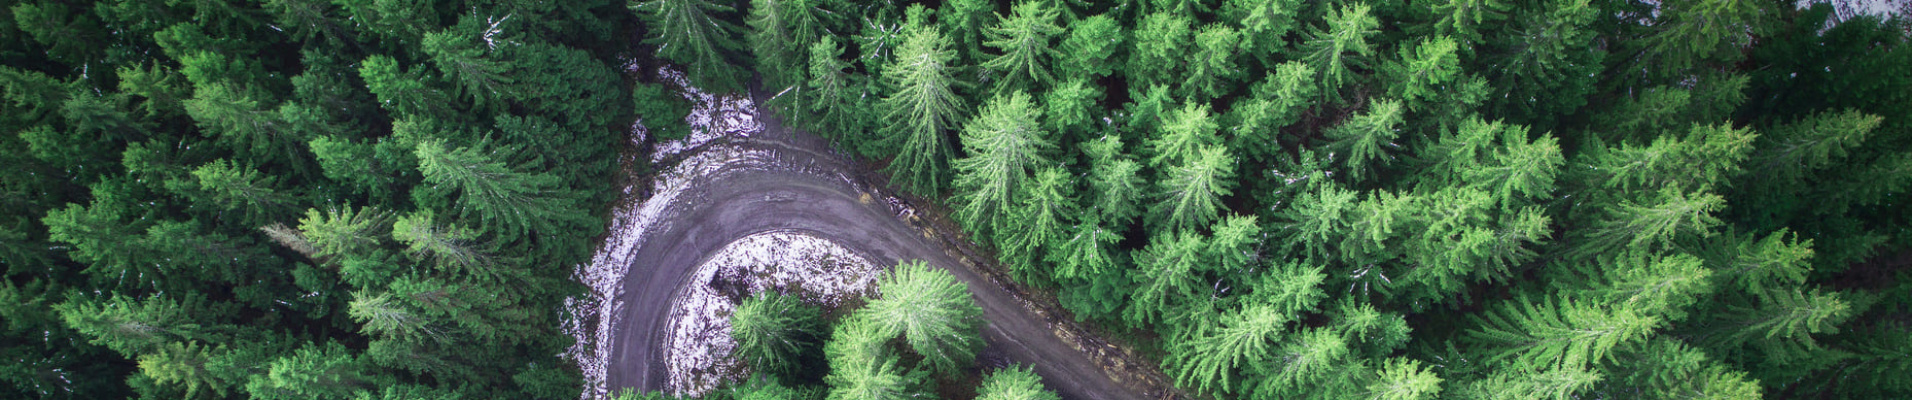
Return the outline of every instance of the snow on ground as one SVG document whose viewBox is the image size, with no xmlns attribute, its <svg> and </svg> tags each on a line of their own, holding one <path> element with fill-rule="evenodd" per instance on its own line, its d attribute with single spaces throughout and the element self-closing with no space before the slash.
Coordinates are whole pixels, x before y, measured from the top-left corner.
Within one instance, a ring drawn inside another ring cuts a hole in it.
<svg viewBox="0 0 1912 400">
<path fill-rule="evenodd" d="M 563 355 L 579 364 L 585 382 L 584 399 L 606 398 L 609 360 L 612 352 L 610 338 L 626 305 L 622 303 L 624 282 L 632 267 L 641 267 L 633 258 L 649 233 L 668 228 L 675 208 L 697 203 L 696 198 L 685 198 L 696 186 L 720 180 L 733 173 L 751 171 L 787 171 L 829 176 L 867 193 L 879 191 L 862 187 L 858 181 L 840 172 L 808 162 L 791 161 L 789 155 L 768 148 L 727 144 L 729 140 L 744 139 L 762 132 L 764 126 L 755 118 L 756 107 L 747 97 L 713 96 L 688 85 L 681 72 L 663 68 L 659 74 L 682 88 L 694 105 L 688 119 L 693 133 L 684 139 L 657 144 L 651 161 L 682 158 L 674 163 L 663 167 L 646 181 L 624 188 L 626 201 L 613 210 L 607 236 L 589 263 L 575 268 L 573 278 L 592 289 L 587 297 L 567 299 L 563 329 L 577 340 Z M 796 282 L 792 276 L 826 263 L 819 261 L 806 264 L 794 258 L 775 263 L 797 269 L 765 276 L 763 282 Z M 892 196 L 881 195 L 900 215 L 913 212 Z M 631 137 L 634 143 L 643 143 L 645 130 L 641 122 L 633 124 Z M 803 283 L 806 289 L 815 284 L 824 294 L 841 287 L 818 282 Z M 841 264 L 854 258 L 846 252 L 836 252 L 832 259 Z M 676 372 L 672 372 L 672 388 L 684 387 Z M 838 248 L 835 244 L 811 246 Z M 831 302 L 821 298 L 812 301 Z M 685 351 L 716 351 L 711 349 Z"/>
<path fill-rule="evenodd" d="M 659 162 L 682 154 L 686 151 L 708 144 L 720 138 L 744 138 L 763 130 L 763 125 L 755 118 L 756 106 L 747 95 L 741 94 L 721 96 L 710 94 L 691 86 L 684 73 L 668 68 L 659 68 L 659 75 L 663 80 L 683 89 L 683 97 L 692 103 L 692 110 L 686 118 L 691 133 L 683 139 L 658 143 L 651 156 L 651 162 Z"/>
<path fill-rule="evenodd" d="M 813 304 L 835 305 L 849 299 L 863 296 L 872 289 L 883 269 L 831 240 L 793 231 L 772 231 L 749 236 L 730 243 L 709 258 L 695 273 L 687 290 L 673 306 L 668 329 L 666 363 L 669 377 L 668 390 L 683 395 L 701 395 L 729 380 L 745 376 L 743 366 L 728 355 L 735 345 L 731 339 L 728 319 L 739 297 L 766 291 L 796 295 Z M 724 287 L 736 287 L 745 293 L 726 293 Z"/>
</svg>

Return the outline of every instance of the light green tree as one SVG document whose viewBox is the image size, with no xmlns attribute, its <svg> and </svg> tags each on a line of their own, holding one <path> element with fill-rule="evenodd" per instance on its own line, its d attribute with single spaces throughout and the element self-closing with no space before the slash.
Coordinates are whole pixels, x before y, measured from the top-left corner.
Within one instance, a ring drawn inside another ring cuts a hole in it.
<svg viewBox="0 0 1912 400">
<path fill-rule="evenodd" d="M 1155 204 L 1149 208 L 1149 225 L 1159 229 L 1190 230 L 1205 226 L 1216 219 L 1223 208 L 1222 198 L 1233 194 L 1235 162 L 1234 158 L 1223 146 L 1208 146 L 1201 149 L 1197 156 L 1170 167 L 1166 179 L 1158 184 Z"/>
<path fill-rule="evenodd" d="M 985 32 L 988 39 L 982 44 L 1002 53 L 983 63 L 982 67 L 995 73 L 998 80 L 996 86 L 998 92 L 1009 90 L 1034 90 L 1045 88 L 1055 78 L 1051 73 L 1051 61 L 1059 55 L 1051 45 L 1051 40 L 1062 33 L 1064 29 L 1054 24 L 1060 12 L 1042 1 L 1024 1 L 1014 7 L 1011 15 L 1006 18 L 998 17 L 998 23 L 987 28 Z"/>
<path fill-rule="evenodd" d="M 1049 163 L 1047 154 L 1055 150 L 1054 140 L 1041 126 L 1042 109 L 1037 107 L 1026 93 L 1016 92 L 1003 96 L 998 96 L 986 103 L 974 120 L 966 125 L 961 135 L 962 143 L 971 155 L 955 162 L 957 177 L 955 185 L 959 194 L 954 199 L 960 206 L 954 216 L 969 231 L 982 237 L 990 237 L 998 233 L 999 228 L 1009 226 L 1024 193 L 1023 185 L 1035 169 Z"/>
<path fill-rule="evenodd" d="M 871 301 L 867 306 L 870 322 L 889 335 L 901 335 L 911 348 L 924 358 L 924 363 L 934 370 L 947 372 L 969 365 L 982 345 L 980 334 L 982 310 L 972 298 L 966 285 L 960 282 L 948 271 L 934 269 L 922 260 L 901 263 L 879 280 L 878 288 L 883 297 Z"/>
<path fill-rule="evenodd" d="M 798 367 L 796 360 L 807 347 L 815 346 L 820 330 L 821 313 L 817 308 L 803 304 L 800 299 L 789 295 L 761 293 L 746 299 L 733 310 L 730 318 L 731 338 L 736 344 L 732 354 L 748 363 L 755 371 L 773 374 L 787 373 Z"/>
<path fill-rule="evenodd" d="M 1321 74 L 1321 93 L 1329 102 L 1340 103 L 1340 91 L 1355 79 L 1353 68 L 1366 67 L 1366 58 L 1374 53 L 1367 39 L 1378 32 L 1379 22 L 1370 13 L 1371 8 L 1363 2 L 1343 5 L 1326 15 L 1326 27 L 1310 27 L 1306 40 L 1301 47 L 1304 56 L 1300 57 Z"/>
<path fill-rule="evenodd" d="M 883 128 L 886 146 L 895 157 L 887 168 L 905 188 L 920 195 L 936 195 L 941 193 L 949 174 L 949 162 L 953 150 L 946 135 L 959 123 L 965 105 L 953 90 L 957 83 L 951 63 L 954 57 L 947 41 L 933 28 L 921 28 L 904 33 L 908 36 L 895 53 L 895 58 L 883 71 L 885 82 L 892 88 L 891 95 L 883 99 L 887 123 Z"/>
</svg>

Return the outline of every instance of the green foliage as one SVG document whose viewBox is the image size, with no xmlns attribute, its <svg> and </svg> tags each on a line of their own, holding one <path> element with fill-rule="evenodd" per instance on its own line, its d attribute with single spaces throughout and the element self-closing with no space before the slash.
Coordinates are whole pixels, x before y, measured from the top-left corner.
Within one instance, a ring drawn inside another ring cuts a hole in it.
<svg viewBox="0 0 1912 400">
<path fill-rule="evenodd" d="M 1054 392 L 1045 389 L 1039 382 L 1040 378 L 1028 367 L 1011 367 L 997 370 L 984 379 L 977 391 L 977 400 L 1061 400 Z"/>
<path fill-rule="evenodd" d="M 890 122 L 883 127 L 885 148 L 893 149 L 885 153 L 895 155 L 887 170 L 897 176 L 902 187 L 920 195 L 940 195 L 948 178 L 949 160 L 953 151 L 945 133 L 955 128 L 965 107 L 953 90 L 958 84 L 951 63 L 956 55 L 949 48 L 948 42 L 935 28 L 919 28 L 908 32 L 902 46 L 897 49 L 895 57 L 883 72 L 884 82 L 892 88 L 891 95 L 883 99 L 884 119 Z"/>
<path fill-rule="evenodd" d="M 528 163 L 513 165 L 507 163 L 517 149 L 502 149 L 495 152 L 483 145 L 448 149 L 442 141 L 421 142 L 416 152 L 424 181 L 435 189 L 423 192 L 428 196 L 456 196 L 456 210 L 461 218 L 480 220 L 485 232 L 498 234 L 506 238 L 519 238 L 532 232 L 550 233 L 588 219 L 577 212 L 575 195 L 564 190 L 556 176 L 550 174 L 525 172 L 532 169 Z"/>
<path fill-rule="evenodd" d="M 1197 275 L 1203 268 L 1204 238 L 1191 232 L 1185 231 L 1176 234 L 1163 232 L 1153 237 L 1148 247 L 1134 253 L 1136 269 L 1130 276 L 1137 288 L 1132 292 L 1130 303 L 1121 316 L 1131 324 L 1139 325 L 1158 322 L 1179 311 L 1185 302 L 1196 298 L 1206 286 Z"/>
<path fill-rule="evenodd" d="M 1044 259 L 1043 251 L 1053 243 L 1061 243 L 1071 223 L 1071 216 L 1079 214 L 1074 199 L 1073 181 L 1063 170 L 1056 168 L 1045 168 L 1038 171 L 1022 197 L 1007 228 L 1000 235 L 999 246 L 1003 251 L 1003 258 L 1012 265 L 1012 269 L 1027 276 L 1041 276 L 1048 275 L 1034 267 L 1035 261 Z"/>
<path fill-rule="evenodd" d="M 789 62 L 792 60 L 802 60 L 821 39 L 828 37 L 830 28 L 842 15 L 826 6 L 832 6 L 827 0 L 753 0 L 746 22 L 751 29 L 744 37 L 756 62 L 756 69 L 763 75 L 765 87 L 778 91 L 784 88 L 805 84 L 806 64 Z"/>
<path fill-rule="evenodd" d="M 746 299 L 733 310 L 730 317 L 731 337 L 737 343 L 732 355 L 747 362 L 755 371 L 778 374 L 787 373 L 798 367 L 794 360 L 807 348 L 816 344 L 820 329 L 821 312 L 815 307 L 803 304 L 799 298 L 786 295 L 761 294 Z"/>
<path fill-rule="evenodd" d="M 1096 211 L 1101 220 L 1112 225 L 1124 225 L 1141 213 L 1140 201 L 1145 195 L 1143 182 L 1140 177 L 1141 165 L 1122 152 L 1123 145 L 1119 137 L 1105 136 L 1084 144 L 1083 149 L 1090 159 L 1090 170 L 1088 178 L 1090 193 L 1086 206 Z"/>
<path fill-rule="evenodd" d="M 1241 28 L 1242 39 L 1240 45 L 1244 52 L 1253 55 L 1265 65 L 1272 67 L 1277 59 L 1275 56 L 1285 51 L 1287 34 L 1296 28 L 1295 18 L 1302 10 L 1302 2 L 1295 0 L 1229 0 L 1224 3 L 1220 19 L 1236 21 Z"/>
<path fill-rule="evenodd" d="M 1400 148 L 1394 141 L 1399 135 L 1405 111 L 1398 100 L 1374 100 L 1366 111 L 1329 130 L 1326 136 L 1335 141 L 1330 147 L 1346 154 L 1344 164 L 1355 179 L 1371 178 L 1377 172 L 1375 167 L 1387 165 L 1392 157 L 1383 152 L 1389 148 Z"/>
<path fill-rule="evenodd" d="M 690 103 L 660 83 L 646 83 L 634 85 L 632 96 L 635 104 L 635 114 L 651 135 L 659 140 L 671 140 L 684 138 L 689 135 L 690 129 L 685 120 L 690 111 Z"/>
<path fill-rule="evenodd" d="M 1229 146 L 1247 155 L 1248 159 L 1264 161 L 1273 159 L 1282 149 L 1278 141 L 1280 130 L 1299 122 L 1304 111 L 1315 105 L 1316 95 L 1315 72 L 1305 64 L 1293 61 L 1280 64 L 1263 82 L 1251 87 L 1251 97 L 1239 101 L 1232 106 L 1229 117 L 1235 123 L 1228 128 L 1230 141 Z"/>
<path fill-rule="evenodd" d="M 1244 72 L 1237 64 L 1235 59 L 1241 40 L 1239 31 L 1225 25 L 1211 24 L 1202 27 L 1194 36 L 1194 50 L 1188 54 L 1187 66 L 1188 70 L 1179 93 L 1187 98 L 1201 100 L 1217 98 L 1234 91 L 1235 81 Z"/>
<path fill-rule="evenodd" d="M 950 272 L 932 269 L 926 262 L 915 261 L 899 264 L 879 281 L 878 289 L 884 296 L 871 301 L 866 308 L 869 321 L 888 336 L 902 335 L 911 348 L 933 369 L 947 372 L 971 362 L 980 348 L 981 309 L 970 296 L 967 286 L 959 281 Z"/>
<path fill-rule="evenodd" d="M 1091 79 L 1111 74 L 1116 66 L 1112 56 L 1123 44 L 1126 37 L 1121 27 L 1110 15 L 1102 14 L 1081 19 L 1067 24 L 1068 34 L 1056 47 L 1059 51 L 1057 63 L 1058 75 L 1064 78 L 1084 78 Z"/>
<path fill-rule="evenodd" d="M 1049 62 L 1059 54 L 1050 44 L 1050 40 L 1064 31 L 1053 23 L 1060 13 L 1042 1 L 1025 1 L 1015 6 L 1010 16 L 987 28 L 985 32 L 989 39 L 982 44 L 1003 53 L 983 63 L 982 67 L 998 75 L 996 87 L 998 91 L 1021 90 L 1033 90 L 1047 86 L 1055 78 L 1050 74 Z"/>
<path fill-rule="evenodd" d="M 732 6 L 707 0 L 650 0 L 632 3 L 630 7 L 644 17 L 652 34 L 644 39 L 646 44 L 658 46 L 658 56 L 686 67 L 689 79 L 701 88 L 715 92 L 734 92 L 743 90 L 744 71 L 730 61 L 731 53 L 743 50 L 735 35 L 743 29 L 721 16 L 735 11 Z"/>
<path fill-rule="evenodd" d="M 1175 230 L 1190 230 L 1204 226 L 1218 217 L 1223 206 L 1221 198 L 1233 194 L 1235 158 L 1223 146 L 1208 146 L 1201 149 L 1197 155 L 1169 167 L 1167 179 L 1159 182 L 1155 202 L 1149 209 L 1149 225 L 1158 229 Z"/>
<path fill-rule="evenodd" d="M 1283 332 L 1291 314 L 1278 311 L 1274 306 L 1250 306 L 1224 317 L 1215 333 L 1201 337 L 1180 347 L 1170 349 L 1170 358 L 1164 362 L 1165 369 L 1176 377 L 1178 385 L 1210 393 L 1226 393 L 1236 389 L 1231 372 L 1246 366 L 1263 364 L 1274 352 L 1273 344 Z"/>
<path fill-rule="evenodd" d="M 1012 221 L 1020 199 L 1026 195 L 1023 185 L 1035 169 L 1049 163 L 1047 155 L 1055 149 L 1054 139 L 1040 125 L 1042 110 L 1033 105 L 1029 96 L 1020 91 L 997 97 L 984 105 L 974 120 L 965 125 L 961 135 L 963 147 L 968 150 L 970 156 L 954 161 L 957 176 L 955 187 L 962 195 L 954 199 L 961 206 L 954 216 L 966 229 L 980 237 L 990 237 Z"/>
<path fill-rule="evenodd" d="M 1532 369 L 1552 369 L 1577 370 L 1609 359 L 1618 347 L 1638 344 L 1650 337 L 1662 323 L 1661 318 L 1641 315 L 1633 309 L 1624 307 L 1603 307 L 1594 303 L 1549 299 L 1537 302 L 1522 297 L 1505 303 L 1479 320 L 1480 328 L 1468 331 L 1468 337 L 1483 348 L 1491 361 Z"/>
<path fill-rule="evenodd" d="M 1366 67 L 1366 57 L 1372 55 L 1373 49 L 1367 41 L 1376 31 L 1380 23 L 1368 13 L 1373 9 L 1364 3 L 1345 4 L 1328 14 L 1325 27 L 1310 27 L 1307 33 L 1308 39 L 1301 46 L 1303 57 L 1299 57 L 1320 73 L 1323 97 L 1335 103 L 1341 102 L 1340 91 L 1352 82 L 1355 68 Z"/>
<path fill-rule="evenodd" d="M 1189 43 L 1193 33 L 1193 22 L 1186 16 L 1169 13 L 1155 13 L 1147 16 L 1129 37 L 1134 41 L 1129 56 L 1126 72 L 1130 88 L 1144 88 L 1154 85 L 1164 85 L 1179 82 L 1184 78 L 1189 58 Z"/>
</svg>

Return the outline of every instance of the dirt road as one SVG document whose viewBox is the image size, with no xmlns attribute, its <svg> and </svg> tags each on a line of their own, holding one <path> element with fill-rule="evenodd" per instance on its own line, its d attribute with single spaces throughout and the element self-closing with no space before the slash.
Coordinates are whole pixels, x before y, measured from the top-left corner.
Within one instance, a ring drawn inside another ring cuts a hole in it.
<svg viewBox="0 0 1912 400">
<path fill-rule="evenodd" d="M 1114 381 L 1089 357 L 1058 337 L 1048 322 L 1026 308 L 1018 298 L 963 265 L 934 240 L 906 222 L 907 212 L 846 173 L 845 161 L 829 154 L 827 143 L 812 135 L 784 130 L 776 120 L 763 117 L 765 132 L 711 146 L 732 146 L 776 154 L 776 160 L 799 168 L 740 168 L 691 185 L 670 204 L 664 221 L 653 225 L 628 259 L 635 260 L 624 280 L 621 309 L 613 310 L 621 324 L 612 328 L 605 384 L 613 392 L 627 387 L 660 391 L 666 382 L 663 341 L 671 302 L 684 288 L 692 271 L 708 256 L 734 240 L 757 233 L 776 230 L 795 230 L 830 239 L 883 266 L 917 258 L 951 271 L 968 286 L 984 312 L 986 355 L 1034 367 L 1045 385 L 1069 399 L 1141 400 L 1145 397 Z"/>
</svg>

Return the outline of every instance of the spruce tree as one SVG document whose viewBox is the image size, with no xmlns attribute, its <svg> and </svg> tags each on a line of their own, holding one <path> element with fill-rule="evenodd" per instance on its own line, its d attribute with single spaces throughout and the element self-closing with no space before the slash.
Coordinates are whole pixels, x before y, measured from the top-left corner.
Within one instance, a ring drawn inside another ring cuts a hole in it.
<svg viewBox="0 0 1912 400">
<path fill-rule="evenodd" d="M 932 370 L 948 372 L 971 363 L 983 343 L 980 337 L 981 309 L 970 296 L 969 289 L 949 272 L 933 269 L 925 262 L 913 261 L 899 264 L 879 281 L 878 288 L 883 297 L 871 301 L 866 308 L 870 321 L 889 336 L 902 335 L 912 350 L 924 357 L 924 361 Z"/>
<path fill-rule="evenodd" d="M 883 71 L 884 82 L 891 87 L 891 95 L 884 98 L 885 120 L 890 121 L 883 127 L 885 154 L 895 154 L 886 170 L 898 177 L 902 187 L 919 195 L 940 195 L 949 176 L 948 166 L 953 150 L 946 133 L 955 128 L 965 107 L 954 91 L 958 84 L 951 63 L 955 56 L 946 40 L 935 28 L 925 27 L 909 31 L 890 64 Z"/>
</svg>

